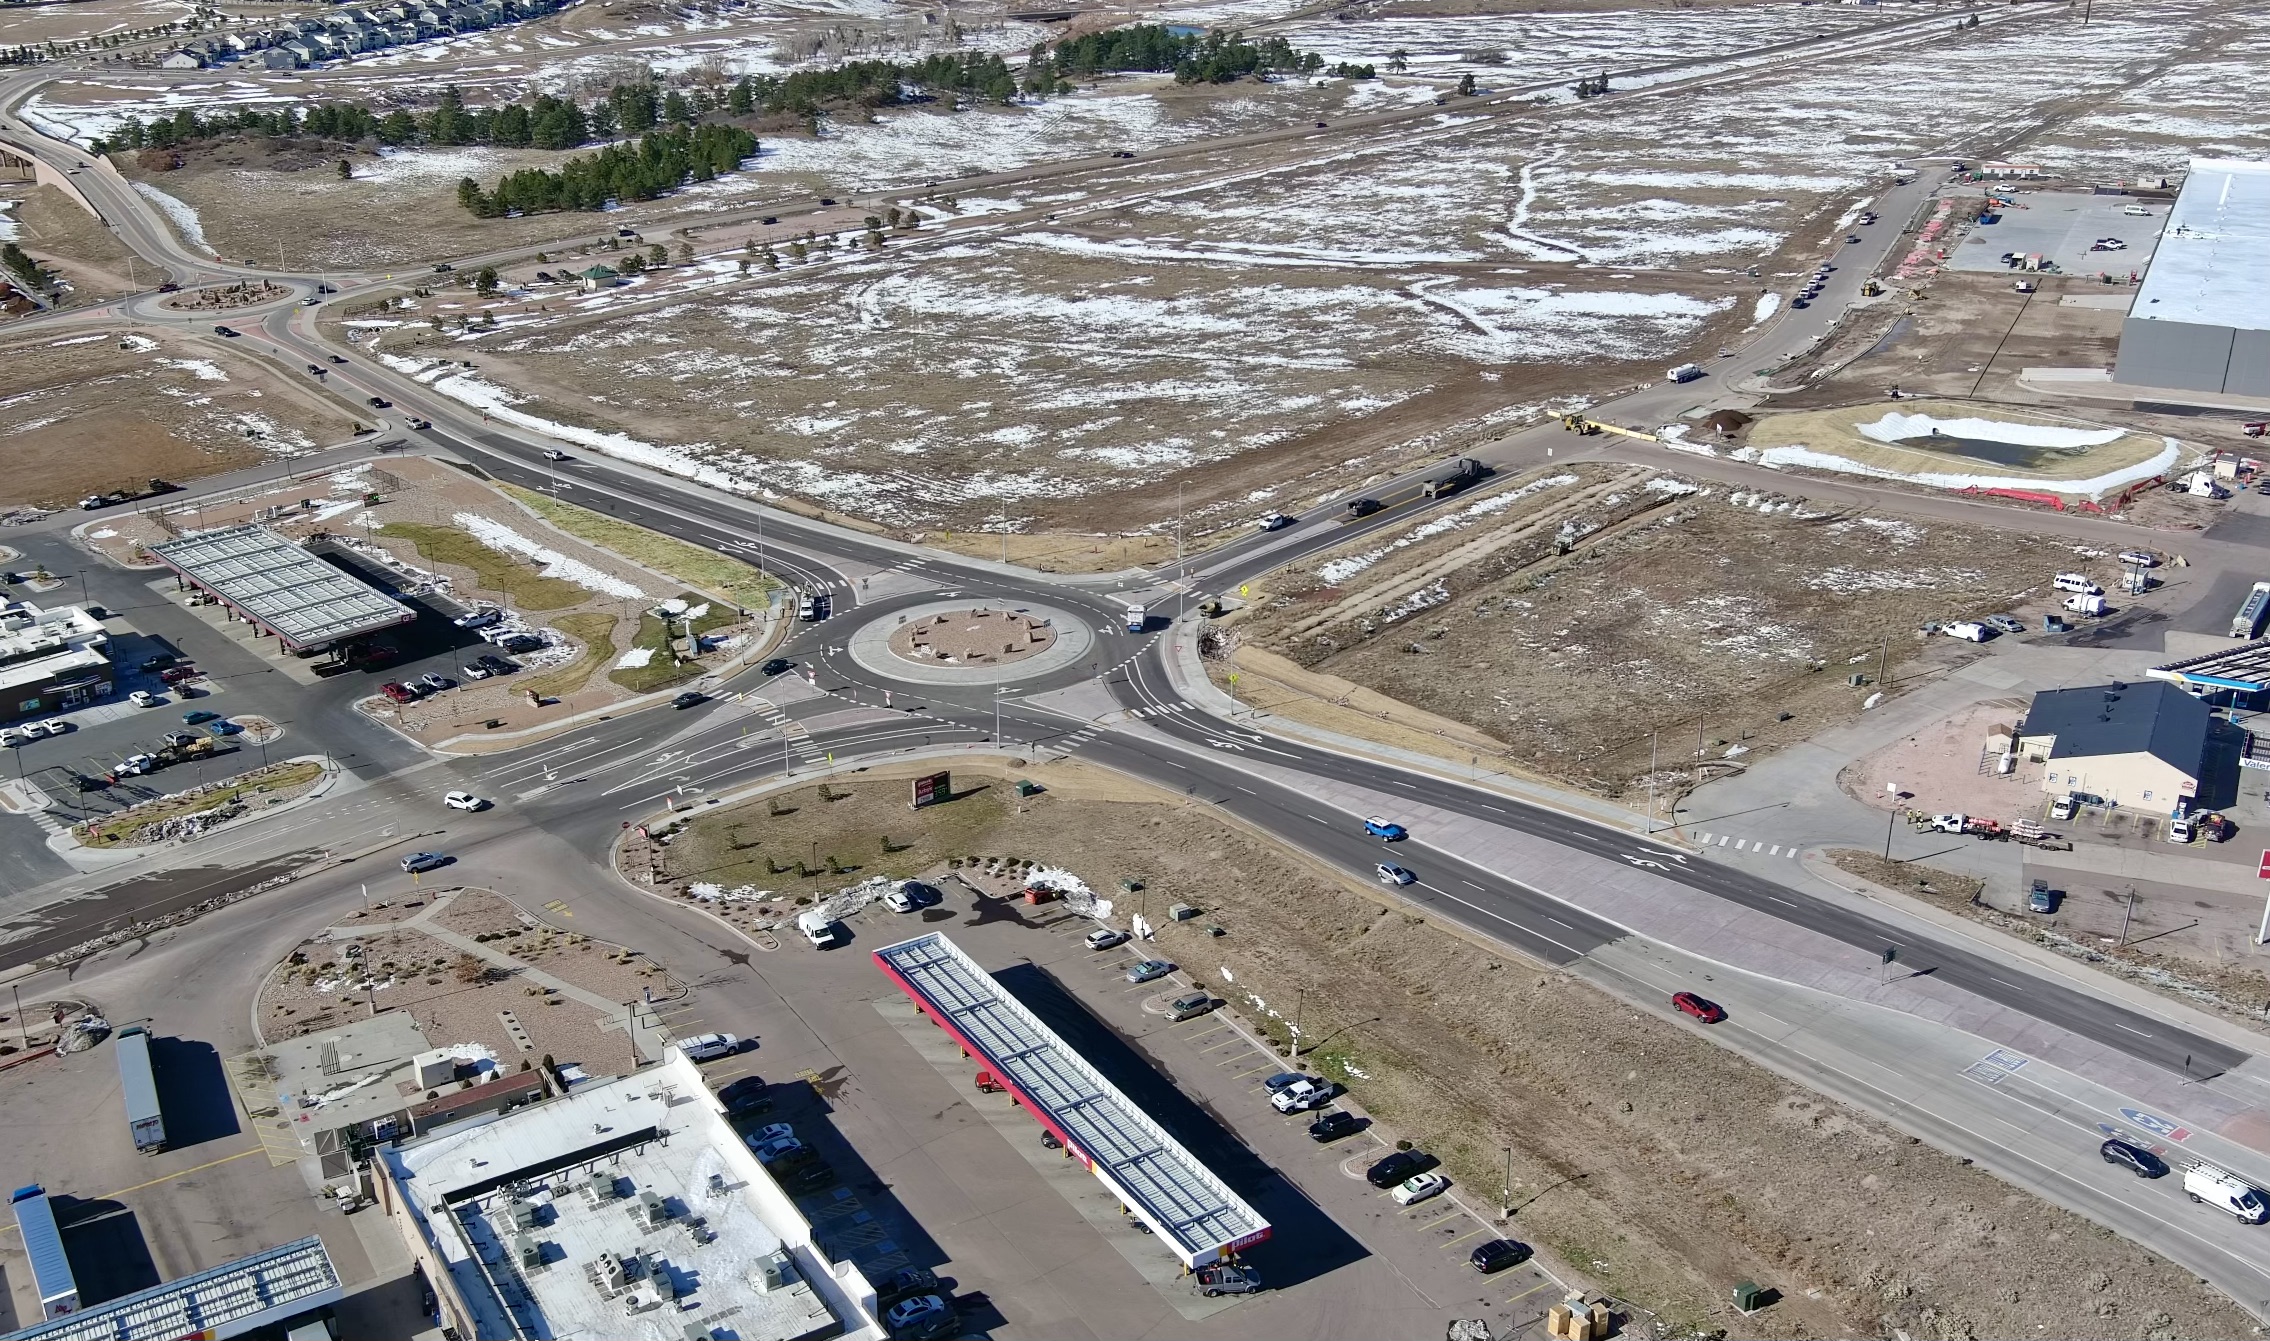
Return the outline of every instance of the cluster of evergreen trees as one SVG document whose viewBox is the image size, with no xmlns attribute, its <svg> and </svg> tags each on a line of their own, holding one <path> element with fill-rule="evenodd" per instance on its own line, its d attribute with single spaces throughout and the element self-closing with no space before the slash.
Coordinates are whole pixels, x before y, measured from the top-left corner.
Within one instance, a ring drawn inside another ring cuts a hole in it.
<svg viewBox="0 0 2270 1341">
<path fill-rule="evenodd" d="M 564 210 L 599 210 L 609 203 L 651 200 L 690 181 L 701 182 L 732 171 L 758 150 L 757 137 L 741 127 L 711 123 L 684 129 L 660 129 L 642 137 L 636 144 L 610 144 L 594 154 L 573 157 L 556 170 L 524 169 L 505 176 L 492 191 L 484 191 L 471 177 L 460 180 L 458 202 L 480 218 Z"/>
<path fill-rule="evenodd" d="M 1027 92 L 1044 93 L 1062 86 L 1067 76 L 1117 72 L 1172 72 L 1179 84 L 1224 83 L 1262 73 L 1313 74 L 1326 69 L 1320 54 L 1299 51 L 1281 37 L 1268 37 L 1255 44 L 1236 32 L 1179 32 L 1165 25 L 1145 24 L 1088 34 L 1053 44 L 1035 44 L 1027 64 L 1024 85 Z M 1371 78 L 1375 73 L 1371 66 L 1340 63 L 1329 72 L 1340 77 Z"/>
<path fill-rule="evenodd" d="M 130 118 L 107 140 L 90 145 L 98 152 L 121 149 L 162 148 L 232 135 L 290 138 L 304 135 L 346 142 L 372 142 L 387 146 L 448 146 L 481 145 L 559 149 L 650 132 L 661 125 L 691 126 L 724 109 L 727 99 L 697 88 L 692 95 L 643 83 L 619 86 L 587 106 L 542 93 L 528 104 L 513 102 L 468 108 L 456 87 L 445 87 L 435 108 L 420 114 L 398 109 L 381 113 L 364 104 L 345 102 L 318 104 L 302 115 L 294 108 L 241 107 L 204 113 L 185 108 L 170 117 L 146 123 Z"/>
<path fill-rule="evenodd" d="M 727 111 L 740 116 L 760 112 L 813 117 L 830 104 L 854 104 L 869 107 L 894 105 L 947 94 L 1006 104 L 1019 92 L 1016 77 L 1000 56 L 989 53 L 938 53 L 910 63 L 880 60 L 851 62 L 830 69 L 795 72 L 785 76 L 744 77 L 728 90 Z"/>
</svg>

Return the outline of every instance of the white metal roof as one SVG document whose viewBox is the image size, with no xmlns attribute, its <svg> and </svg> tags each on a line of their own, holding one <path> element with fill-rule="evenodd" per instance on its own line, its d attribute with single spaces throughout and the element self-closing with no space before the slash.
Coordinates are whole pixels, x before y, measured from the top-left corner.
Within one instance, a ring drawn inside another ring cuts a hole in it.
<svg viewBox="0 0 2270 1341">
<path fill-rule="evenodd" d="M 342 1282 L 319 1237 L 310 1236 L 194 1275 L 156 1286 L 10 1334 L 8 1341 L 164 1341 L 193 1336 L 231 1337 L 341 1300 Z"/>
<path fill-rule="evenodd" d="M 413 620 L 414 611 L 276 534 L 256 525 L 243 525 L 157 543 L 148 549 L 164 562 L 297 647 L 312 648 Z"/>
<path fill-rule="evenodd" d="M 874 951 L 877 961 L 1069 1140 L 1090 1162 L 1090 1168 L 1190 1266 L 1216 1260 L 1224 1251 L 1266 1238 L 1271 1226 L 1257 1212 L 944 935 L 933 933 Z"/>
<path fill-rule="evenodd" d="M 2190 172 L 2168 216 L 2156 250 L 2128 315 L 2134 319 L 2161 320 L 2245 329 L 2270 329 L 2270 161 L 2192 159 Z"/>
<path fill-rule="evenodd" d="M 746 1341 L 789 1341 L 818 1336 L 874 1337 L 878 1331 L 855 1299 L 860 1277 L 830 1277 L 804 1213 L 773 1182 L 723 1116 L 697 1068 L 674 1049 L 664 1064 L 488 1119 L 475 1119 L 381 1152 L 380 1159 L 423 1225 L 482 1338 L 550 1338 L 554 1341 L 685 1341 L 689 1323 L 731 1319 L 730 1331 Z M 764 1264 L 785 1254 L 794 1277 L 777 1285 L 763 1279 Z M 514 1220 L 514 1202 L 540 1207 L 534 1226 L 523 1229 Z M 627 1280 L 609 1281 L 609 1267 L 627 1256 L 639 1263 Z M 649 1204 L 666 1209 L 661 1219 L 644 1218 Z M 608 1190 L 603 1196 L 589 1190 L 596 1174 Z M 659 1277 L 672 1284 L 667 1296 L 656 1289 Z"/>
</svg>

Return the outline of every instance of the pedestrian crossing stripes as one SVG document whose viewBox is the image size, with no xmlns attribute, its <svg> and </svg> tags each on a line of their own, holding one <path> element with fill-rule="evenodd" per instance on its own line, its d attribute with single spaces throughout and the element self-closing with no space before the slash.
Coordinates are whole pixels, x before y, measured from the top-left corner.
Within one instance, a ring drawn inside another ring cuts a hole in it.
<svg viewBox="0 0 2270 1341">
<path fill-rule="evenodd" d="M 1761 839 L 1744 839 L 1725 834 L 1699 833 L 1696 837 L 1697 846 L 1708 848 L 1714 847 L 1771 858 L 1794 859 L 1800 850 L 1798 845 L 1770 844 Z"/>
<path fill-rule="evenodd" d="M 1189 711 L 1192 706 L 1186 702 L 1178 701 L 1176 702 L 1142 707 L 1129 710 L 1129 717 L 1134 718 L 1153 717 L 1169 713 L 1181 713 Z"/>
</svg>

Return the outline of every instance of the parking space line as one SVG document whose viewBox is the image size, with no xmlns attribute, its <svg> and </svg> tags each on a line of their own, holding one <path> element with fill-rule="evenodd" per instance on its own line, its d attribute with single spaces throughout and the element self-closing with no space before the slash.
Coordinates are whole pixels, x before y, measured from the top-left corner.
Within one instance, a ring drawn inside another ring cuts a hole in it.
<svg viewBox="0 0 2270 1341">
<path fill-rule="evenodd" d="M 1480 1226 L 1454 1238 L 1445 1241 L 1444 1247 L 1452 1247 L 1480 1234 L 1490 1232 L 1490 1228 L 1486 1226 Z"/>
<path fill-rule="evenodd" d="M 1555 1283 L 1549 1279 L 1539 1282 L 1528 1289 L 1514 1296 L 1507 1298 L 1504 1302 L 1508 1304 L 1514 1303 Z"/>
</svg>

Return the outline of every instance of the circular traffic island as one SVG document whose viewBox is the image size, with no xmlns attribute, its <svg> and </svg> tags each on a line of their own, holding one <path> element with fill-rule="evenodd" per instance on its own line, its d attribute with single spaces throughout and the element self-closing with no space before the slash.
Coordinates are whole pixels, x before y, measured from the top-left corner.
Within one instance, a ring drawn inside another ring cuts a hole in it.
<svg viewBox="0 0 2270 1341">
<path fill-rule="evenodd" d="M 963 601 L 935 603 L 893 613 L 862 627 L 850 640 L 848 651 L 859 665 L 878 676 L 923 684 L 997 684 L 1028 679 L 1061 669 L 1087 655 L 1094 642 L 1093 632 L 1071 612 L 1028 604 L 1008 605 Z"/>
</svg>

